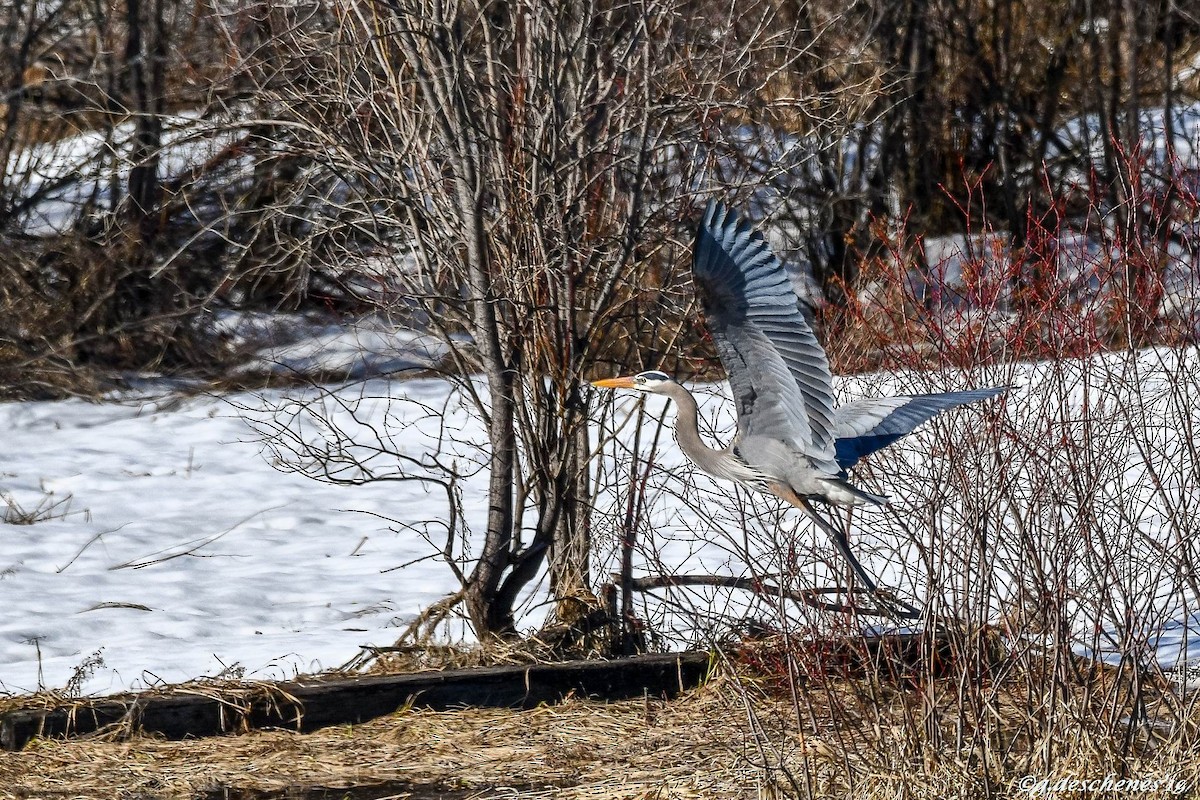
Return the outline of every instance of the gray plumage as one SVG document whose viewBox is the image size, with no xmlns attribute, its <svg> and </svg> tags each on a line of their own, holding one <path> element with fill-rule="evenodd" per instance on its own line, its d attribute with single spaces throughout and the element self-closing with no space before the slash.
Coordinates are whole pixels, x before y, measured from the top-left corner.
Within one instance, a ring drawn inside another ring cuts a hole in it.
<svg viewBox="0 0 1200 800">
<path fill-rule="evenodd" d="M 966 404 L 989 399 L 1005 391 L 1008 387 L 987 388 L 946 393 L 859 400 L 837 408 L 835 412 L 836 422 L 835 458 L 843 473 L 851 468 L 862 458 L 891 444 L 915 430 L 918 426 L 944 411 Z"/>
<path fill-rule="evenodd" d="M 873 593 L 876 587 L 849 550 L 845 535 L 815 513 L 810 501 L 818 500 L 837 505 L 883 504 L 888 500 L 852 486 L 846 473 L 862 458 L 894 442 L 943 411 L 996 396 L 1008 386 L 947 393 L 860 400 L 835 409 L 829 362 L 809 323 L 805 305 L 793 289 L 790 278 L 761 235 L 720 202 L 709 202 L 697 231 L 693 255 L 693 274 L 706 322 L 730 382 L 738 417 L 736 436 L 727 448 L 713 449 L 699 435 L 695 400 L 689 391 L 661 372 L 651 371 L 630 377 L 596 381 L 596 385 L 608 388 L 629 388 L 666 395 L 677 403 L 676 439 L 686 456 L 702 471 L 779 497 L 804 510 L 833 537 L 861 581 Z"/>
</svg>

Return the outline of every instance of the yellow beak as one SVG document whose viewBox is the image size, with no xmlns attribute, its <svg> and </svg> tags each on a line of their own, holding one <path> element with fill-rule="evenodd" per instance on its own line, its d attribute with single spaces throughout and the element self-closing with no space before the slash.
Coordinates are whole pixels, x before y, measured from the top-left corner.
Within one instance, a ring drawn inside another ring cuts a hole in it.
<svg viewBox="0 0 1200 800">
<path fill-rule="evenodd" d="M 633 388 L 634 384 L 634 376 L 628 376 L 626 377 L 618 377 L 593 381 L 592 385 L 600 388 L 611 389 L 624 389 Z"/>
</svg>

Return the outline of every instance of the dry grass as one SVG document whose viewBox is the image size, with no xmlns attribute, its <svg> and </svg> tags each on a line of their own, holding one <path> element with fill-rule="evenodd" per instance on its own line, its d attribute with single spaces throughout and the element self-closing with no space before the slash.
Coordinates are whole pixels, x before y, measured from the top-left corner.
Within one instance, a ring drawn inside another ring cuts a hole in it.
<svg viewBox="0 0 1200 800">
<path fill-rule="evenodd" d="M 243 790 L 280 791 L 299 786 L 348 787 L 396 781 L 474 790 L 489 790 L 504 787 L 536 787 L 545 797 L 633 798 L 755 797 L 756 773 L 740 763 L 739 750 L 748 744 L 736 695 L 713 686 L 671 703 L 644 700 L 605 704 L 571 700 L 561 705 L 522 711 L 474 709 L 453 712 L 405 711 L 363 725 L 332 728 L 307 735 L 275 731 L 170 743 L 142 737 L 127 741 L 37 741 L 24 751 L 0 758 L 0 797 L 145 798 L 199 798 L 228 786 Z"/>
<path fill-rule="evenodd" d="M 511 797 L 644 799 L 657 798 L 900 797 L 909 798 L 1032 797 L 1018 787 L 1022 777 L 1102 779 L 1122 761 L 1126 778 L 1171 778 L 1188 786 L 1187 797 L 1200 790 L 1200 765 L 1195 746 L 1199 718 L 1189 712 L 1169 730 L 1152 724 L 1137 732 L 1138 746 L 1122 754 L 1119 731 L 1102 732 L 1086 709 L 1088 692 L 1062 702 L 1080 713 L 1063 715 L 1048 727 L 1035 725 L 1025 680 L 971 690 L 988 700 L 989 727 L 1007 741 L 980 742 L 954 729 L 961 695 L 954 679 L 896 684 L 869 678 L 808 680 L 794 697 L 775 675 L 742 664 L 674 701 L 640 700 L 605 704 L 579 700 L 523 711 L 484 709 L 437 712 L 408 709 L 364 725 L 335 727 L 306 735 L 277 730 L 178 742 L 139 737 L 128 740 L 35 741 L 24 752 L 0 756 L 0 797 L 134 798 L 303 797 L 302 787 L 344 788 L 388 785 L 397 797 Z M 1055 752 L 1053 774 L 1042 774 L 1029 766 L 1048 748 Z M 1103 686 L 1116 676 L 1099 669 L 1088 682 Z M 1137 794 L 1141 798 L 1182 796 L 1163 788 Z M 1060 796 L 1115 796 L 1100 791 Z"/>
</svg>

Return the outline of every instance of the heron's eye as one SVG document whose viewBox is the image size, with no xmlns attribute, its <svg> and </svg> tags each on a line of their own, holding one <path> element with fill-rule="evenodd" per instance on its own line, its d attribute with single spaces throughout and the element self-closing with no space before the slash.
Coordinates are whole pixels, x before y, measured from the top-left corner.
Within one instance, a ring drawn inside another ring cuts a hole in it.
<svg viewBox="0 0 1200 800">
<path fill-rule="evenodd" d="M 646 379 L 642 376 L 637 376 L 634 380 L 638 383 L 645 383 Z"/>
</svg>

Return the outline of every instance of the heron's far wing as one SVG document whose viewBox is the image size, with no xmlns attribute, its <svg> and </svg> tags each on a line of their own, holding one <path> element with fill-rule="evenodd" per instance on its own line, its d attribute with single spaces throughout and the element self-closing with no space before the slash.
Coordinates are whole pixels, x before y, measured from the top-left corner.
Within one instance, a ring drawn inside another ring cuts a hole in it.
<svg viewBox="0 0 1200 800">
<path fill-rule="evenodd" d="M 858 401 L 836 408 L 836 460 L 843 471 L 851 468 L 863 457 L 891 444 L 911 432 L 920 425 L 942 412 L 962 405 L 988 399 L 1005 391 L 1010 387 L 993 387 L 989 388 L 937 394 L 893 397 Z"/>
<path fill-rule="evenodd" d="M 737 407 L 739 436 L 760 435 L 784 440 L 812 457 L 832 461 L 834 436 L 832 380 L 826 356 L 807 321 L 789 277 L 761 235 L 719 202 L 710 201 L 698 230 L 693 257 L 693 272 L 708 326 L 729 379 Z"/>
</svg>

